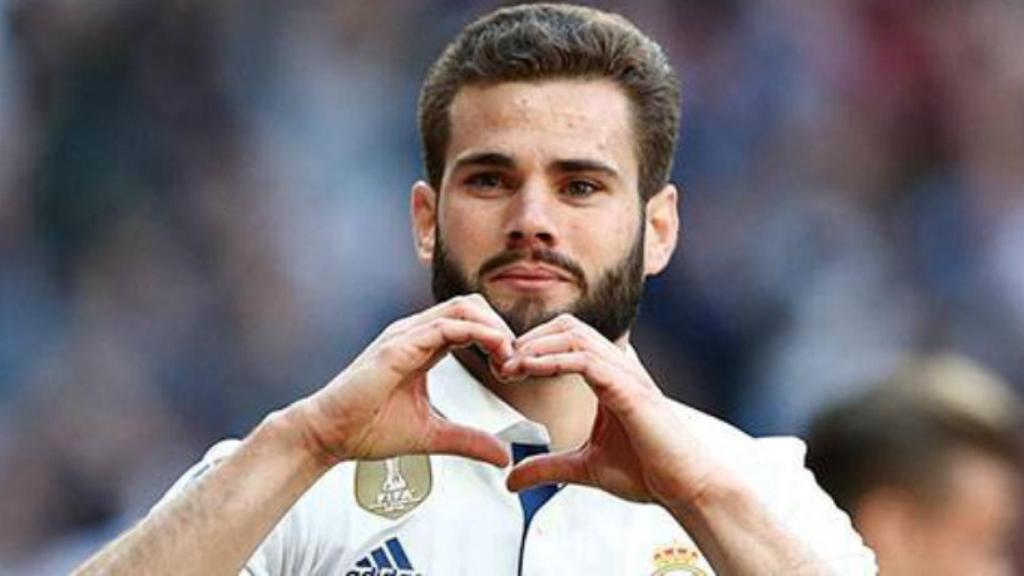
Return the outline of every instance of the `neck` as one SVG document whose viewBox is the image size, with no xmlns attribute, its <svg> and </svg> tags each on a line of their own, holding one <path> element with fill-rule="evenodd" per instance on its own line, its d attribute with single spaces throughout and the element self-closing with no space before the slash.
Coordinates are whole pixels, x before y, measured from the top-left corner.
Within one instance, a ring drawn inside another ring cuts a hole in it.
<svg viewBox="0 0 1024 576">
<path fill-rule="evenodd" d="M 545 378 L 531 378 L 523 381 L 509 382 L 499 381 L 491 372 L 485 355 L 472 348 L 462 348 L 451 351 L 456 359 L 488 389 L 525 417 L 546 427 L 551 439 L 550 449 L 557 452 L 578 448 L 588 439 L 596 416 L 597 402 L 595 394 L 580 375 L 569 374 Z M 627 340 L 625 335 L 618 344 L 625 347 Z"/>
</svg>

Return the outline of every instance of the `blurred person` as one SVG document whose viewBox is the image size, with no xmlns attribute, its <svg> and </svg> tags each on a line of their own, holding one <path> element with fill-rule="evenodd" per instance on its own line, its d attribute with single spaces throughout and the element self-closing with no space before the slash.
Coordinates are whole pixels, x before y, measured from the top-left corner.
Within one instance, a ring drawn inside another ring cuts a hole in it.
<svg viewBox="0 0 1024 576">
<path fill-rule="evenodd" d="M 428 182 L 413 184 L 410 201 L 417 255 L 432 266 L 436 305 L 392 324 L 324 388 L 270 415 L 242 441 L 223 441 L 179 481 L 143 521 L 88 561 L 78 573 L 302 574 L 306 573 L 385 574 L 520 573 L 873 574 L 874 557 L 802 466 L 799 441 L 755 438 L 664 396 L 628 343 L 645 279 L 662 271 L 673 254 L 678 236 L 678 191 L 668 180 L 678 126 L 679 84 L 661 48 L 623 18 L 588 8 L 539 4 L 499 9 L 464 28 L 432 67 L 420 95 L 420 124 Z"/>
<path fill-rule="evenodd" d="M 272 323 L 279 340 L 285 339 L 289 307 L 270 266 L 278 261 L 266 244 L 265 230 L 249 224 L 261 197 L 250 168 L 238 162 L 242 137 L 225 100 L 218 73 L 219 23 L 225 20 L 215 3 L 174 7 L 161 2 L 104 2 L 89 6 L 37 0 L 0 2 L 0 68 L 9 61 L 10 85 L 0 85 L 0 110 L 7 104 L 21 117 L 0 128 L 0 377 L 0 480 L 10 495 L 0 506 L 0 574 L 66 574 L 101 542 L 133 523 L 210 438 L 251 427 L 244 405 L 231 396 L 234 382 L 244 382 L 244 400 L 265 408 L 266 382 L 282 380 L 269 370 L 249 369 L 266 380 L 241 373 L 258 359 L 264 364 L 285 365 L 271 342 L 252 343 L 261 323 Z M 262 317 L 252 313 L 252 301 L 266 294 Z M 236 308 L 245 325 L 232 324 Z"/>
<path fill-rule="evenodd" d="M 830 408 L 815 419 L 808 438 L 807 464 L 840 506 L 851 514 L 854 524 L 877 555 L 880 573 L 903 576 L 957 574 L 990 576 L 1014 574 L 1012 544 L 1021 519 L 1021 439 L 1019 402 L 1005 384 L 967 358 L 949 355 L 923 359 L 909 364 L 878 386 Z"/>
</svg>

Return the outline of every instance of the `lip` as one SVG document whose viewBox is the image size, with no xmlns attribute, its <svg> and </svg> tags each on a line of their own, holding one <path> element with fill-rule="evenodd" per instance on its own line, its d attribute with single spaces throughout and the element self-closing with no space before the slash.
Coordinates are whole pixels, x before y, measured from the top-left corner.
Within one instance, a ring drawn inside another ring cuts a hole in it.
<svg viewBox="0 0 1024 576">
<path fill-rule="evenodd" d="M 556 269 L 533 264 L 514 264 L 501 269 L 491 276 L 490 281 L 518 290 L 531 291 L 540 291 L 549 289 L 562 284 L 572 283 L 573 279 L 567 274 Z"/>
</svg>

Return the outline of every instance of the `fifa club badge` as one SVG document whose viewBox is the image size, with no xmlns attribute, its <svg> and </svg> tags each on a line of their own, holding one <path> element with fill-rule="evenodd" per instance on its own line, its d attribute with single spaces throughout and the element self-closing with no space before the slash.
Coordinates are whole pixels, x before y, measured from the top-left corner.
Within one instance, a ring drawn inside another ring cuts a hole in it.
<svg viewBox="0 0 1024 576">
<path fill-rule="evenodd" d="M 707 576 L 707 573 L 697 566 L 701 556 L 697 550 L 677 543 L 668 545 L 660 547 L 653 556 L 653 560 L 656 569 L 651 576 Z"/>
<path fill-rule="evenodd" d="M 355 477 L 355 496 L 360 507 L 374 514 L 393 520 L 399 518 L 412 510 L 425 500 L 431 491 L 432 479 L 429 457 L 425 455 L 408 455 L 373 461 L 359 461 L 356 466 Z"/>
</svg>

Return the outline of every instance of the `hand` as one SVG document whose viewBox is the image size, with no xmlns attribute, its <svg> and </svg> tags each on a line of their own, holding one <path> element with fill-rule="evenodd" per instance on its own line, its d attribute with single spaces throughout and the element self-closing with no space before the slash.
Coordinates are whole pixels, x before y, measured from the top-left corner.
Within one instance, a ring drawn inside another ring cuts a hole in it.
<svg viewBox="0 0 1024 576">
<path fill-rule="evenodd" d="M 513 333 L 482 296 L 476 294 L 455 298 L 392 324 L 343 371 L 321 390 L 299 403 L 306 436 L 316 452 L 330 464 L 354 459 L 379 459 L 403 454 L 440 453 L 465 456 L 504 467 L 508 461 L 507 449 L 497 438 L 477 430 L 447 422 L 432 410 L 426 390 L 426 372 L 452 348 L 476 344 L 486 351 L 495 365 L 508 359 L 512 352 Z"/>
<path fill-rule="evenodd" d="M 569 453 L 541 455 L 522 462 L 513 469 L 507 480 L 508 487 L 515 491 L 542 484 L 571 483 L 593 486 L 633 501 L 657 502 L 668 507 L 678 506 L 697 498 L 716 469 L 697 441 L 687 430 L 672 404 L 660 391 L 637 359 L 605 338 L 594 329 L 570 315 L 563 315 L 524 334 L 517 340 L 513 357 L 499 369 L 505 378 L 541 377 L 569 374 L 580 374 L 597 395 L 599 405 L 595 422 L 589 440 L 580 448 Z"/>
</svg>

